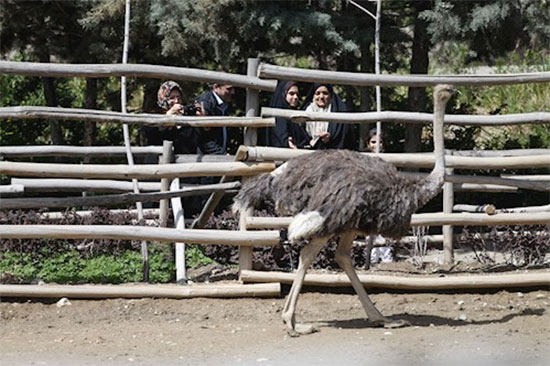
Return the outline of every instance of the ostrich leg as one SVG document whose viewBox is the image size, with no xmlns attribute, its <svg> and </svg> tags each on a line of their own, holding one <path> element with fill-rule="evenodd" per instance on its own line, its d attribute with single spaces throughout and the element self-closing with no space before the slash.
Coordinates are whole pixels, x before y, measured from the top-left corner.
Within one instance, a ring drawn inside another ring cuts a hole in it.
<svg viewBox="0 0 550 366">
<path fill-rule="evenodd" d="M 382 326 L 390 328 L 400 327 L 408 325 L 405 321 L 393 321 L 390 319 L 384 317 L 376 308 L 369 298 L 367 293 L 358 276 L 353 266 L 351 254 L 351 249 L 353 244 L 353 240 L 355 236 L 355 232 L 348 232 L 341 235 L 335 255 L 335 260 L 345 272 L 349 278 L 353 287 L 359 298 L 370 321 L 376 326 Z M 370 240 L 374 242 L 374 236 L 371 236 Z"/>
<path fill-rule="evenodd" d="M 296 272 L 294 280 L 283 310 L 282 315 L 283 320 L 287 326 L 288 335 L 295 336 L 302 334 L 308 334 L 314 331 L 313 327 L 309 325 L 299 324 L 295 324 L 295 311 L 298 298 L 306 272 L 330 237 L 313 238 L 300 252 L 299 266 Z"/>
</svg>

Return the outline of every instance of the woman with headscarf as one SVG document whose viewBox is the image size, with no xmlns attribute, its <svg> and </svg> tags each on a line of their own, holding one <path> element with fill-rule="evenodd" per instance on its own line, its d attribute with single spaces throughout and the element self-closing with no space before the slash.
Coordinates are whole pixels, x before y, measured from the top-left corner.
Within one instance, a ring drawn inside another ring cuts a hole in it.
<svg viewBox="0 0 550 366">
<path fill-rule="evenodd" d="M 314 149 L 355 149 L 355 140 L 352 125 L 348 124 L 323 121 L 309 121 L 302 125 L 302 136 L 296 140 L 298 147 L 302 147 Z M 305 101 L 303 109 L 307 112 L 346 112 L 346 107 L 344 103 L 334 91 L 332 85 L 328 84 L 314 83 L 309 91 Z"/>
<path fill-rule="evenodd" d="M 282 81 L 284 80 L 278 82 L 276 89 L 271 99 L 270 106 L 271 108 L 292 109 L 298 109 L 299 101 L 299 91 L 297 83 L 290 81 Z M 266 129 L 267 136 L 266 141 L 267 145 L 277 147 L 296 148 L 293 141 L 292 127 L 293 123 L 287 119 L 280 117 L 276 117 L 276 126 Z"/>
<path fill-rule="evenodd" d="M 162 140 L 171 140 L 174 144 L 174 152 L 177 154 L 197 154 L 198 136 L 196 129 L 188 126 L 177 126 L 175 127 L 162 127 L 158 128 L 158 133 L 157 137 L 159 141 L 154 142 L 155 145 L 162 145 Z M 182 90 L 178 83 L 174 81 L 165 81 L 159 88 L 157 95 L 157 105 L 163 110 L 166 115 L 184 115 L 184 107 L 182 104 Z M 200 114 L 201 110 L 196 114 Z"/>
</svg>

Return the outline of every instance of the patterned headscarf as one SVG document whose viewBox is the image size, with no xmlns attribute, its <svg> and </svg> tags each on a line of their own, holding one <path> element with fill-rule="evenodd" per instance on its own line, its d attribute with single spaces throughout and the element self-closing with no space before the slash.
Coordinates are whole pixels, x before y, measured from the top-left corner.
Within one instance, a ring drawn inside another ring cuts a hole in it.
<svg viewBox="0 0 550 366">
<path fill-rule="evenodd" d="M 182 94 L 182 90 L 178 83 L 174 81 L 165 81 L 160 87 L 157 94 L 157 102 L 159 106 L 160 107 L 166 110 L 170 109 L 169 108 L 168 99 L 170 92 L 174 89 L 178 89 Z"/>
</svg>

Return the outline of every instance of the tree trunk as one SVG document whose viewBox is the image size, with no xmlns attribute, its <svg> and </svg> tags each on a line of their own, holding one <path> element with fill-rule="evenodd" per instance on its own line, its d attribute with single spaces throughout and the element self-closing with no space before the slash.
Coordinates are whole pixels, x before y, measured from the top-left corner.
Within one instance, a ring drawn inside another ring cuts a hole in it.
<svg viewBox="0 0 550 366">
<path fill-rule="evenodd" d="M 87 109 L 97 109 L 97 79 L 93 78 L 86 78 L 85 100 L 84 107 Z M 85 122 L 84 141 L 84 146 L 94 146 L 96 141 L 97 133 L 97 129 L 96 122 Z M 84 163 L 90 163 L 90 157 L 84 157 Z"/>
<path fill-rule="evenodd" d="M 428 7 L 422 3 L 415 5 L 416 18 L 414 25 L 414 35 L 412 47 L 412 56 L 410 74 L 427 74 L 429 63 L 429 37 L 427 31 L 427 24 L 425 20 L 419 18 L 419 14 Z M 404 148 L 405 152 L 416 152 L 420 151 L 421 141 L 422 125 L 412 124 L 405 125 L 405 144 Z M 420 112 L 425 111 L 426 107 L 427 96 L 425 87 L 410 87 L 408 97 L 408 106 L 410 111 Z"/>
<path fill-rule="evenodd" d="M 142 113 L 154 113 L 158 111 L 157 100 L 157 92 L 160 85 L 159 80 L 155 79 L 139 79 L 144 82 L 144 93 L 142 107 Z M 139 141 L 142 146 L 152 143 L 148 141 L 148 134 L 155 134 L 155 130 L 159 129 L 156 127 L 142 127 L 140 130 L 140 134 Z"/>
<path fill-rule="evenodd" d="M 56 107 L 57 103 L 55 87 L 55 79 L 47 77 L 42 78 L 43 89 L 46 105 L 52 107 Z M 63 145 L 63 136 L 59 122 L 55 120 L 49 120 L 50 132 L 51 140 L 53 145 Z M 38 51 L 39 61 L 45 63 L 50 63 L 50 54 L 46 44 L 44 44 Z"/>
</svg>

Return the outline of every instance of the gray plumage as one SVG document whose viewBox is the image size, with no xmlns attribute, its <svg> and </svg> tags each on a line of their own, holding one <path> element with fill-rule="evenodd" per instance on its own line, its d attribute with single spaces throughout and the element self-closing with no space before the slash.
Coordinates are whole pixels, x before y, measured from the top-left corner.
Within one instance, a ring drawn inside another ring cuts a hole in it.
<svg viewBox="0 0 550 366">
<path fill-rule="evenodd" d="M 264 174 L 245 183 L 235 198 L 236 207 L 259 207 L 267 202 L 273 202 L 278 216 L 294 216 L 302 212 L 317 211 L 325 219 L 323 225 L 303 239 L 308 239 L 313 236 L 337 235 L 350 230 L 399 238 L 407 233 L 412 214 L 425 203 L 427 194 L 420 181 L 400 174 L 394 166 L 377 157 L 364 155 L 357 152 L 345 150 L 325 150 L 303 155 L 289 160 L 286 166 L 279 175 Z"/>
</svg>

